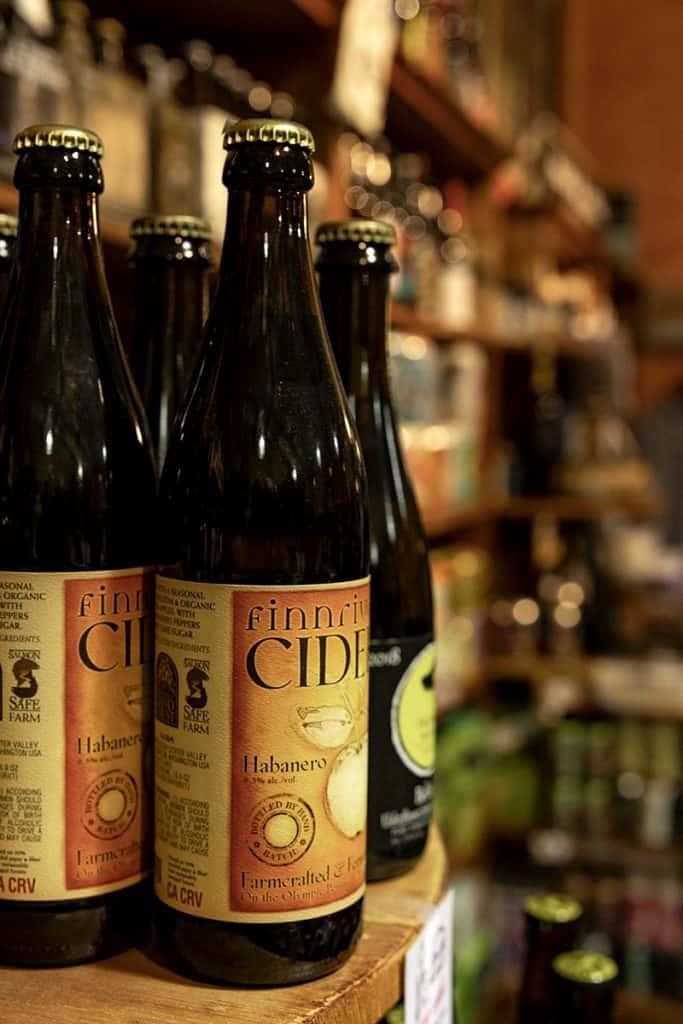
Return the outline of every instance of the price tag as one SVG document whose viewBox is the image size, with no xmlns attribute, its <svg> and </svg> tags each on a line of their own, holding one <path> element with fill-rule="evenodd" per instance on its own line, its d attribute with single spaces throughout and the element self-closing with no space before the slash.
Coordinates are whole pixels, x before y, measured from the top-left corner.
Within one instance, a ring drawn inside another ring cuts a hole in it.
<svg viewBox="0 0 683 1024">
<path fill-rule="evenodd" d="M 398 20 L 394 12 L 392 0 L 347 0 L 342 19 L 332 91 L 332 100 L 345 119 L 361 134 L 371 137 L 383 132 L 390 77 L 399 35 Z"/>
<path fill-rule="evenodd" d="M 406 955 L 404 977 L 405 1024 L 453 1024 L 453 946 L 454 894 L 450 889 L 427 921 L 419 936 Z"/>
</svg>

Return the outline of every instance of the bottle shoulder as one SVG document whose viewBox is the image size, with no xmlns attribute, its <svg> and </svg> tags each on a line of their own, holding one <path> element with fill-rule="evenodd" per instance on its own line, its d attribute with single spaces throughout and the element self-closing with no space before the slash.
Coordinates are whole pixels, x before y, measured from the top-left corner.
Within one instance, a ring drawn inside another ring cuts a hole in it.
<svg viewBox="0 0 683 1024">
<path fill-rule="evenodd" d="M 95 329 L 77 337 L 57 323 L 50 336 L 49 325 L 42 325 L 40 338 L 22 328 L 37 321 L 26 317 L 0 339 L 0 558 L 3 564 L 42 569 L 102 568 L 149 564 L 154 560 L 153 528 L 156 482 L 145 420 L 113 328 L 106 340 Z"/>
<path fill-rule="evenodd" d="M 427 635 L 432 632 L 432 601 L 428 546 L 411 481 L 404 462 L 396 419 L 389 398 L 378 394 L 361 400 L 353 399 L 352 406 L 367 471 L 372 613 L 371 617 L 373 638 L 378 640 Z"/>
<path fill-rule="evenodd" d="M 335 374 L 323 365 L 309 366 L 307 375 L 293 372 L 290 366 L 261 366 L 256 373 L 247 365 L 228 365 L 226 360 L 213 361 L 205 351 L 173 438 L 161 482 L 161 511 L 165 550 L 170 562 L 180 556 L 189 570 L 204 578 L 283 582 L 362 578 L 368 574 L 366 477 L 355 428 Z"/>
</svg>

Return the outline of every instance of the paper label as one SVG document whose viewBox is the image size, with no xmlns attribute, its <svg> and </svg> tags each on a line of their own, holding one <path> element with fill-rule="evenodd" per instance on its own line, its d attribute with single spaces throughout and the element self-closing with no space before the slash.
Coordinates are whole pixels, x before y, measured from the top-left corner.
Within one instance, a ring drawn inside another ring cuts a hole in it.
<svg viewBox="0 0 683 1024">
<path fill-rule="evenodd" d="M 417 939 L 407 953 L 404 969 L 405 1024 L 453 1024 L 453 943 L 454 897 L 453 891 L 449 890 L 430 916 Z"/>
<path fill-rule="evenodd" d="M 135 568 L 126 570 L 77 573 L 0 573 L 0 900 L 64 900 L 102 894 L 140 881 L 151 868 L 150 800 L 151 794 L 151 688 L 153 577 L 151 569 Z"/>
<path fill-rule="evenodd" d="M 392 67 L 399 36 L 399 20 L 395 14 L 392 0 L 348 0 L 343 10 L 331 96 L 332 101 L 350 124 L 362 134 L 371 137 L 383 132 Z"/>
<path fill-rule="evenodd" d="M 345 908 L 358 900 L 364 892 L 367 801 L 367 741 L 369 581 L 325 585 L 258 588 L 186 581 L 157 577 L 156 737 L 156 893 L 162 901 L 185 913 L 222 921 L 268 922 L 304 920 Z"/>
<path fill-rule="evenodd" d="M 372 851 L 400 855 L 425 837 L 431 818 L 435 751 L 436 705 L 433 676 L 435 651 L 432 635 L 419 637 L 372 641 L 369 654 L 371 723 L 370 778 L 391 780 L 390 784 L 371 786 L 369 800 L 369 844 Z"/>
</svg>

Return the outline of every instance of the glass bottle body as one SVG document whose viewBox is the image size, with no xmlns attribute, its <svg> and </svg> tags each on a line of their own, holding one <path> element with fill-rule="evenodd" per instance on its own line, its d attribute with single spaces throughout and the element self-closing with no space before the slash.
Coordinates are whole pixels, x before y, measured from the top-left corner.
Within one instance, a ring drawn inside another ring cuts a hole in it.
<svg viewBox="0 0 683 1024">
<path fill-rule="evenodd" d="M 0 341 L 0 573 L 25 574 L 34 580 L 72 574 L 93 575 L 104 590 L 101 573 L 151 565 L 154 559 L 153 522 L 155 482 L 144 416 L 127 367 L 113 317 L 98 238 L 97 193 L 102 190 L 98 158 L 84 152 L 46 149 L 29 151 L 20 157 L 15 180 L 21 194 L 15 293 Z M 31 966 L 63 965 L 106 956 L 138 940 L 147 929 L 147 886 L 144 882 L 82 899 L 76 886 L 71 897 L 52 900 L 0 900 L 0 961 Z M 150 805 L 147 787 L 137 806 L 141 821 Z M 51 665 L 51 682 L 58 688 L 59 665 Z M 98 703 L 92 705 L 93 735 L 97 732 Z M 43 657 L 48 662 L 48 640 L 44 637 Z M 52 760 L 55 751 L 46 748 L 43 755 Z M 47 665 L 38 679 L 47 681 Z M 150 726 L 142 721 L 141 738 Z M 138 709 L 144 720 L 143 698 Z"/>
<path fill-rule="evenodd" d="M 226 234 L 217 292 L 206 328 L 201 356 L 169 452 L 161 484 L 161 521 L 165 524 L 161 576 L 205 583 L 264 588 L 312 587 L 362 580 L 368 573 L 366 482 L 360 450 L 321 321 L 306 234 L 305 192 L 311 185 L 310 159 L 296 146 L 254 143 L 239 147 L 228 155 L 224 180 L 230 189 Z M 322 906 L 305 918 L 258 923 L 206 919 L 181 912 L 157 898 L 157 924 L 162 950 L 182 971 L 196 977 L 246 985 L 280 985 L 308 980 L 332 971 L 349 955 L 360 930 L 362 899 L 331 913 Z"/>
<path fill-rule="evenodd" d="M 207 241 L 176 236 L 145 236 L 138 239 L 131 261 L 134 276 L 135 320 L 133 343 L 133 372 L 147 415 L 159 473 L 163 467 L 174 420 L 185 395 L 198 352 L 208 311 L 210 255 Z"/>
<path fill-rule="evenodd" d="M 367 469 L 371 557 L 370 758 L 368 821 L 368 877 L 370 881 L 396 876 L 411 868 L 425 847 L 431 815 L 435 710 L 433 682 L 433 631 L 431 587 L 427 545 L 411 485 L 403 462 L 398 429 L 390 395 L 386 347 L 388 282 L 391 259 L 386 246 L 377 246 L 377 264 L 366 263 L 369 247 L 360 250 L 356 244 L 329 243 L 318 261 L 322 304 L 333 347 L 354 416 Z"/>
<path fill-rule="evenodd" d="M 3 228 L 1 221 L 0 224 L 0 319 L 3 316 L 8 298 L 11 276 L 14 264 L 16 243 L 16 227 L 12 233 Z"/>
</svg>

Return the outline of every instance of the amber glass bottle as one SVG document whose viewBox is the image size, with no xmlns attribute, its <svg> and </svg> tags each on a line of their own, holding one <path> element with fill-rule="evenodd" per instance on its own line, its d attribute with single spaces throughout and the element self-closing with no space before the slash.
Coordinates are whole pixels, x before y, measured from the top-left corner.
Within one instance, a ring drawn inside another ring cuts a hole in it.
<svg viewBox="0 0 683 1024">
<path fill-rule="evenodd" d="M 575 950 L 556 956 L 552 965 L 557 991 L 558 1010 L 556 1019 L 558 1024 L 614 1024 L 615 988 L 618 976 L 618 966 L 610 957 L 582 950 Z"/>
<path fill-rule="evenodd" d="M 0 323 L 4 312 L 8 296 L 11 275 L 14 264 L 18 219 L 10 214 L 0 213 Z"/>
<path fill-rule="evenodd" d="M 160 472 L 165 460 L 172 424 L 186 391 L 199 348 L 209 303 L 210 227 L 203 219 L 181 215 L 148 215 L 135 220 L 130 228 L 134 244 L 130 257 L 134 278 L 135 322 L 133 341 L 133 371 L 147 414 Z"/>
<path fill-rule="evenodd" d="M 100 140 L 90 132 L 63 126 L 37 126 L 18 134 L 15 181 L 21 197 L 15 292 L 0 340 L 0 751 L 2 758 L 0 848 L 0 961 L 26 965 L 62 965 L 104 956 L 135 940 L 144 928 L 143 881 L 150 867 L 149 699 L 151 695 L 154 471 L 144 415 L 120 344 L 105 280 L 98 230 L 97 198 L 103 189 Z"/>
<path fill-rule="evenodd" d="M 580 904 L 572 898 L 559 894 L 539 894 L 531 897 L 525 902 L 526 940 L 526 957 L 523 970 L 519 1010 L 519 1024 L 546 1024 L 553 1020 L 557 1007 L 556 980 L 553 974 L 553 961 L 556 956 L 569 950 L 576 944 L 578 926 L 583 912 Z"/>
<path fill-rule="evenodd" d="M 398 427 L 391 400 L 387 359 L 387 314 L 389 273 L 396 268 L 390 249 L 395 240 L 393 229 L 379 222 L 353 220 L 321 225 L 316 235 L 321 248 L 317 265 L 323 311 L 341 375 L 356 422 L 368 475 L 371 567 L 370 742 L 368 809 L 368 879 L 377 880 L 400 874 L 412 866 L 425 844 L 431 817 L 435 738 L 434 656 L 431 588 L 427 545 L 411 485 L 402 457 Z"/>
<path fill-rule="evenodd" d="M 161 483 L 162 570 L 157 580 L 156 732 L 156 884 L 159 937 L 163 951 L 177 967 L 193 976 L 240 984 L 277 985 L 307 980 L 331 971 L 347 957 L 359 933 L 365 877 L 367 757 L 368 538 L 365 473 L 359 443 L 322 322 L 307 237 L 306 194 L 312 185 L 312 134 L 302 126 L 268 120 L 246 120 L 226 129 L 224 182 L 229 194 L 227 225 L 217 290 L 197 367 L 171 443 Z"/>
</svg>

